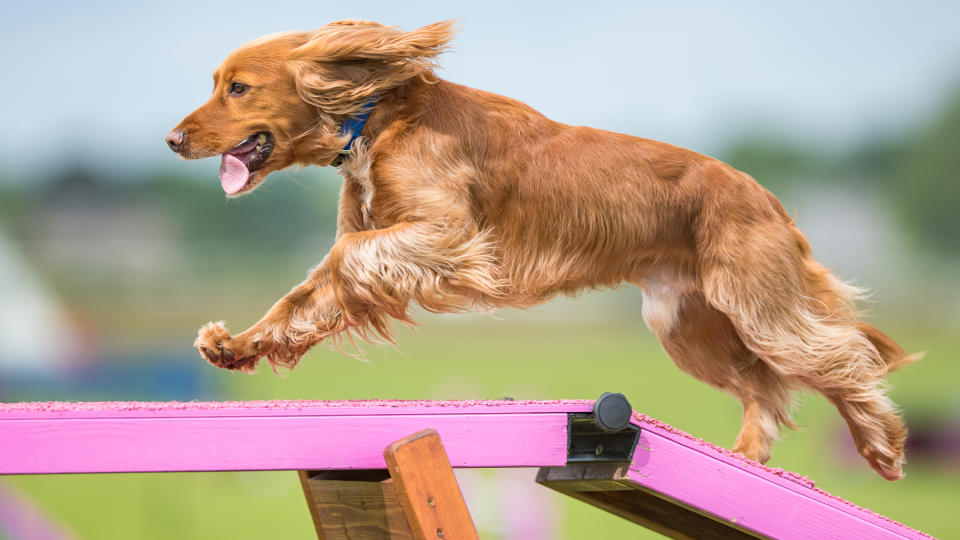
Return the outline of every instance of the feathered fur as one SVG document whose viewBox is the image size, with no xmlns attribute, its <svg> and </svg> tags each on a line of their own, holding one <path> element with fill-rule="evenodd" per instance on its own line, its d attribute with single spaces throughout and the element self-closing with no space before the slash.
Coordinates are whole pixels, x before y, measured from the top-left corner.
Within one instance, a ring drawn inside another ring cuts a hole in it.
<svg viewBox="0 0 960 540">
<path fill-rule="evenodd" d="M 187 135 L 181 154 L 195 158 L 224 152 L 254 131 L 267 129 L 278 138 L 266 167 L 243 191 L 252 190 L 269 172 L 292 164 L 328 166 L 346 141 L 338 126 L 373 99 L 377 103 L 361 136 L 340 168 L 343 179 L 336 245 L 305 281 L 277 302 L 255 326 L 234 336 L 219 322 L 202 327 L 195 346 L 216 366 L 249 371 L 264 357 L 274 366 L 293 366 L 316 342 L 356 337 L 392 342 L 391 318 L 410 322 L 409 307 L 415 303 L 434 312 L 539 304 L 558 294 L 631 282 L 644 289 L 643 317 L 676 364 L 686 372 L 737 397 L 743 403 L 743 425 L 734 449 L 764 462 L 781 425 L 789 426 L 794 391 L 804 386 L 825 393 L 845 418 L 861 453 L 879 473 L 892 480 L 900 477 L 906 431 L 897 409 L 886 396 L 885 375 L 914 359 L 882 332 L 860 321 L 854 302 L 862 292 L 842 282 L 814 260 L 809 245 L 775 197 L 748 176 L 712 158 L 660 142 L 554 122 L 518 101 L 440 80 L 433 74 L 436 58 L 454 35 L 450 23 L 437 23 L 408 33 L 371 22 L 340 21 L 314 31 L 277 34 L 240 47 L 216 72 L 214 97 L 177 127 Z M 252 88 L 243 100 L 226 94 L 227 84 L 241 79 Z"/>
</svg>

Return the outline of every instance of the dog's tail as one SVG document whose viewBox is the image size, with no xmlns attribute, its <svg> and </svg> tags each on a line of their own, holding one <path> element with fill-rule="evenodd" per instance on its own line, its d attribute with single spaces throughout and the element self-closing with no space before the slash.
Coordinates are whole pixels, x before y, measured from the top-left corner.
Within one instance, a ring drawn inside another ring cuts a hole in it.
<svg viewBox="0 0 960 540">
<path fill-rule="evenodd" d="M 858 322 L 858 328 L 876 348 L 885 363 L 888 374 L 896 370 L 919 360 L 923 357 L 925 353 L 908 354 L 900 345 L 887 335 L 878 329 L 864 322 Z"/>
</svg>

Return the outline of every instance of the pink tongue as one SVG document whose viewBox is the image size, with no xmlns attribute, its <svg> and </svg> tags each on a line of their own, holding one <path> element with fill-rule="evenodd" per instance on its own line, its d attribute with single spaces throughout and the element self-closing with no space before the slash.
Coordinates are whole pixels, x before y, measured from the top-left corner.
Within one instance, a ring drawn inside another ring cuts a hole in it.
<svg viewBox="0 0 960 540">
<path fill-rule="evenodd" d="M 219 175 L 222 187 L 226 194 L 234 194 L 240 191 L 247 184 L 249 177 L 249 171 L 246 166 L 241 160 L 230 154 L 223 154 L 222 161 L 219 171 Z"/>
</svg>

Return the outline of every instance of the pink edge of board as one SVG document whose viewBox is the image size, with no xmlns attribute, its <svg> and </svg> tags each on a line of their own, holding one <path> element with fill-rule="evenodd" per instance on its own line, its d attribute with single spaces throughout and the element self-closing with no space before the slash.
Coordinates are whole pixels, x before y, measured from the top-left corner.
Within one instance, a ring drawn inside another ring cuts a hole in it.
<svg viewBox="0 0 960 540">
<path fill-rule="evenodd" d="M 641 433 L 628 474 L 634 482 L 720 519 L 773 538 L 833 538 L 838 539 L 933 538 L 928 535 L 819 489 L 808 478 L 777 468 L 771 468 L 697 438 L 658 420 L 635 412 L 632 423 L 641 427 Z"/>
<path fill-rule="evenodd" d="M 0 420 L 12 419 L 150 417 L 300 416 L 305 415 L 326 415 L 341 416 L 356 415 L 429 414 L 573 412 L 591 412 L 593 400 L 472 400 L 450 401 L 386 400 L 323 401 L 317 400 L 276 400 L 270 401 L 175 402 L 36 402 L 0 403 Z"/>
<path fill-rule="evenodd" d="M 439 431 L 454 467 L 530 467 L 566 465 L 567 413 L 591 411 L 593 401 L 582 400 L 557 401 L 323 401 L 181 402 L 25 403 L 0 404 L 0 474 L 185 471 L 385 468 L 382 453 L 387 444 L 429 426 Z M 690 506 L 768 536 L 783 538 L 926 538 L 930 536 L 820 490 L 806 477 L 764 466 L 649 417 L 634 412 L 633 423 L 643 429 L 629 473 L 635 482 Z"/>
</svg>

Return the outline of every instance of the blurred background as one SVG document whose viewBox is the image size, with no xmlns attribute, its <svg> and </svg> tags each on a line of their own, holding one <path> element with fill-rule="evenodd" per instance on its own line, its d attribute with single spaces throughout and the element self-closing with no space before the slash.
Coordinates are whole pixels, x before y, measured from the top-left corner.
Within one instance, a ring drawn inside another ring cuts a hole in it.
<svg viewBox="0 0 960 540">
<path fill-rule="evenodd" d="M 749 173 L 777 195 L 808 235 L 818 258 L 844 278 L 875 290 L 868 319 L 913 351 L 928 351 L 926 359 L 891 376 L 894 398 L 904 409 L 911 431 L 907 479 L 888 484 L 860 460 L 838 415 L 821 396 L 806 395 L 796 417 L 802 429 L 784 434 L 769 464 L 811 476 L 820 487 L 936 536 L 960 538 L 960 363 L 960 31 L 960 4 L 953 2 L 833 2 L 813 0 L 789 6 L 761 1 L 660 3 L 387 2 L 342 3 L 275 0 L 271 2 L 35 2 L 4 6 L 0 35 L 4 55 L 0 107 L 6 126 L 0 139 L 0 400 L 100 400 L 596 398 L 603 391 L 624 392 L 638 410 L 720 445 L 731 446 L 741 418 L 737 402 L 676 370 L 642 322 L 640 292 L 630 287 L 555 301 L 528 312 L 504 310 L 491 315 L 419 315 L 420 328 L 401 330 L 398 348 L 364 347 L 366 363 L 319 346 L 284 378 L 263 367 L 252 377 L 210 368 L 190 347 L 198 326 L 222 318 L 237 332 L 246 328 L 323 257 L 333 240 L 339 179 L 331 168 L 277 173 L 252 196 L 226 201 L 217 180 L 218 160 L 179 162 L 162 141 L 168 130 L 209 97 L 212 70 L 236 46 L 260 35 L 288 29 L 310 29 L 341 18 L 370 19 L 411 29 L 440 19 L 459 18 L 461 30 L 439 76 L 520 99 L 555 119 L 659 139 L 715 156 Z M 312 538 L 312 524 L 294 472 L 8 477 L 0 479 L 0 538 Z M 484 538 L 642 538 L 654 534 L 533 484 L 534 470 L 464 472 L 460 480 Z"/>
</svg>

